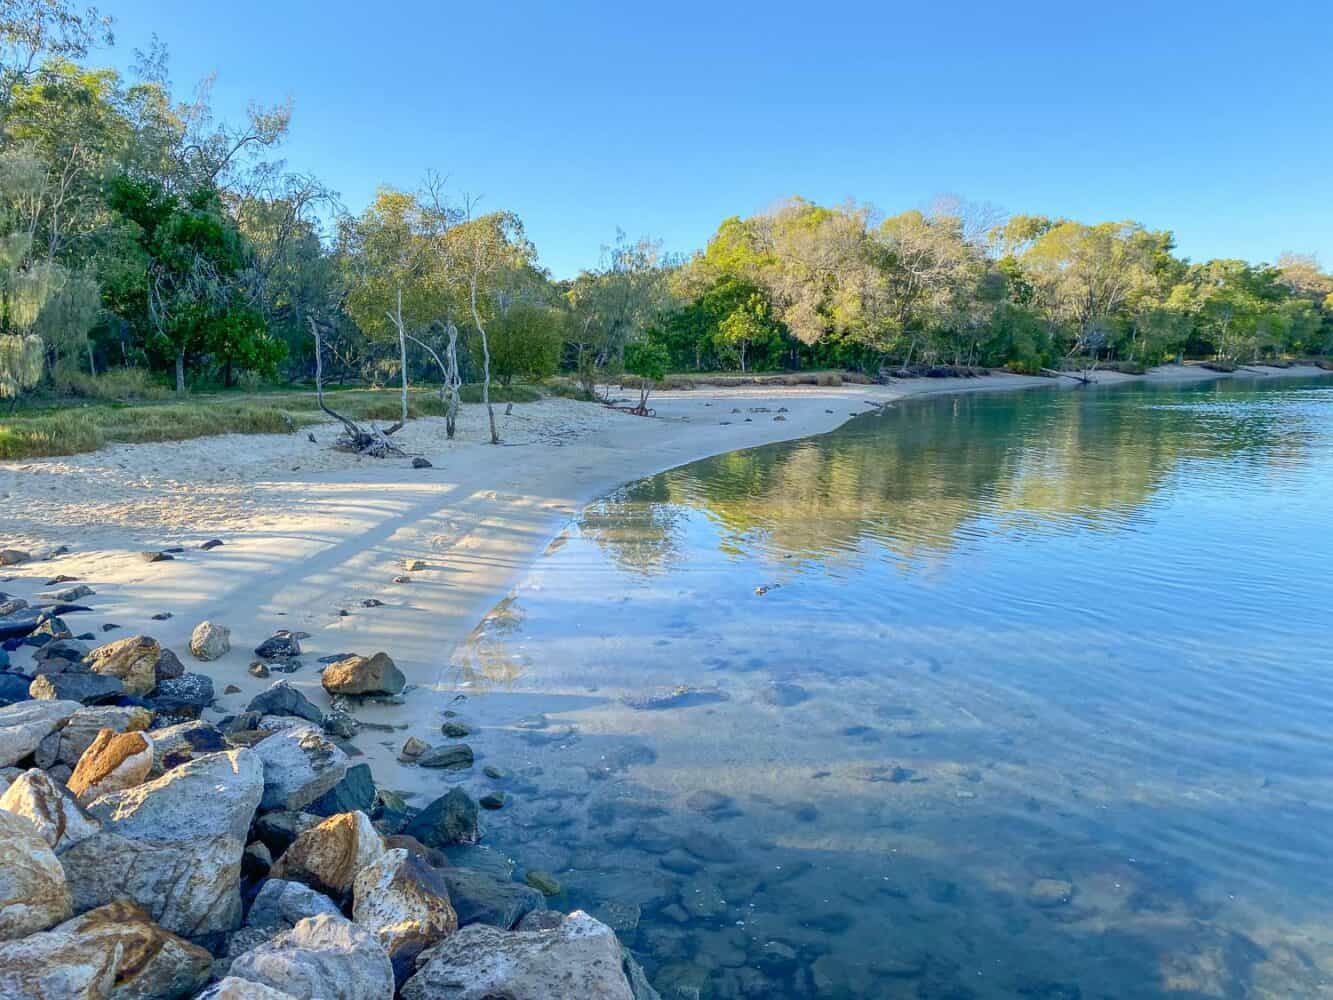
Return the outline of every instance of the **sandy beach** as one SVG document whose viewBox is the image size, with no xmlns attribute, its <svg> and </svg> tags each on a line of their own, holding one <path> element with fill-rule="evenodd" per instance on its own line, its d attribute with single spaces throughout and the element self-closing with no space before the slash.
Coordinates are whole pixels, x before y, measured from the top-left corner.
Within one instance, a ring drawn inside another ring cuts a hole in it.
<svg viewBox="0 0 1333 1000">
<path fill-rule="evenodd" d="M 0 463 L 0 545 L 39 553 L 67 545 L 68 553 L 5 571 L 0 589 L 27 599 L 57 574 L 75 577 L 94 588 L 93 615 L 77 615 L 76 632 L 117 623 L 113 638 L 142 632 L 185 655 L 191 629 L 206 619 L 231 628 L 233 650 L 218 662 L 192 667 L 211 674 L 220 695 L 208 718 L 234 713 L 273 681 L 248 674 L 252 648 L 279 628 L 306 631 L 304 668 L 288 678 L 320 706 L 327 706 L 315 661 L 334 653 L 388 651 L 409 680 L 403 706 L 366 706 L 357 716 L 387 731 L 364 731 L 356 742 L 381 784 L 411 794 L 431 791 L 438 778 L 396 763 L 397 750 L 409 734 L 437 743 L 440 714 L 455 693 L 442 681 L 452 654 L 582 505 L 620 484 L 713 454 L 826 432 L 865 410 L 924 394 L 1018 390 L 1070 391 L 1072 381 L 999 374 L 972 380 L 914 379 L 887 386 L 715 389 L 656 394 L 653 420 L 559 398 L 518 405 L 499 418 L 503 447 L 484 444 L 485 416 L 479 405 L 465 408 L 457 440 L 448 442 L 441 419 L 414 420 L 397 438 L 408 453 L 430 459 L 433 468 L 413 469 L 410 459 L 365 459 L 332 450 L 332 425 L 290 435 L 213 437 L 173 443 L 113 446 L 95 453 L 50 460 Z M 1098 382 L 1195 380 L 1220 377 L 1199 367 L 1168 367 L 1141 378 L 1099 372 Z M 173 561 L 144 563 L 139 552 L 184 546 Z M 1272 378 L 1326 374 L 1315 368 L 1268 369 Z M 207 553 L 197 546 L 214 536 L 225 544 Z M 407 560 L 421 560 L 426 568 L 406 572 Z"/>
</svg>

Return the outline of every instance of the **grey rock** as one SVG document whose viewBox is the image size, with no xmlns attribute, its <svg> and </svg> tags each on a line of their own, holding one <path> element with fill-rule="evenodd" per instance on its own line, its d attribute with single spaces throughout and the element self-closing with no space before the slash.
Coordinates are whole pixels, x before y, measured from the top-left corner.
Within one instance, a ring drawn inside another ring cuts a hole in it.
<svg viewBox="0 0 1333 1000">
<path fill-rule="evenodd" d="M 360 763 L 349 767 L 341 780 L 329 791 L 305 807 L 306 811 L 317 816 L 329 817 L 341 813 L 360 811 L 370 815 L 374 807 L 376 799 L 376 789 L 369 764 Z"/>
<path fill-rule="evenodd" d="M 306 918 L 324 915 L 340 917 L 342 912 L 329 897 L 300 882 L 275 878 L 271 878 L 264 883 L 256 896 L 246 919 L 246 926 L 287 929 Z"/>
<path fill-rule="evenodd" d="M 300 921 L 294 928 L 237 957 L 231 964 L 231 975 L 286 991 L 298 997 L 358 1000 L 392 1000 L 395 990 L 393 971 L 389 959 L 372 934 L 340 916 L 322 915 Z"/>
<path fill-rule="evenodd" d="M 136 706 L 87 706 L 74 713 L 64 726 L 44 738 L 34 753 L 34 761 L 39 768 L 49 769 L 58 764 L 74 767 L 102 729 L 111 729 L 117 733 L 146 729 L 152 720 L 151 710 Z"/>
<path fill-rule="evenodd" d="M 433 801 L 406 825 L 403 832 L 430 847 L 440 848 L 453 844 L 464 844 L 477 843 L 480 838 L 477 805 L 462 788 L 455 787 L 445 795 Z"/>
<path fill-rule="evenodd" d="M 221 731 L 215 725 L 199 720 L 193 720 L 153 730 L 149 733 L 154 743 L 154 760 L 150 776 L 156 777 L 187 762 L 208 754 L 226 751 L 229 747 Z"/>
<path fill-rule="evenodd" d="M 64 725 L 83 705 L 74 701 L 27 701 L 0 708 L 0 767 L 7 767 L 15 764 L 33 752 L 47 735 Z"/>
<path fill-rule="evenodd" d="M 418 972 L 403 986 L 402 1000 L 484 1000 L 501 996 L 529 1000 L 568 1000 L 575 997 L 602 1000 L 635 1000 L 622 966 L 621 948 L 613 931 L 582 911 L 575 911 L 551 931 L 507 933 L 482 924 L 466 927 L 423 952 L 418 959 Z"/>
<path fill-rule="evenodd" d="M 36 826 L 25 817 L 0 809 L 0 942 L 23 937 L 49 928 L 71 915 L 72 898 L 63 868 L 50 845 Z"/>
<path fill-rule="evenodd" d="M 64 672 L 37 676 L 30 684 L 29 693 L 31 698 L 39 700 L 58 700 L 76 701 L 86 705 L 96 705 L 115 701 L 124 695 L 124 687 L 119 679 L 88 672 Z"/>
<path fill-rule="evenodd" d="M 186 673 L 178 677 L 163 680 L 152 693 L 151 700 L 158 712 L 196 719 L 201 711 L 213 703 L 215 695 L 212 679 L 202 673 Z"/>
<path fill-rule="evenodd" d="M 319 730 L 307 725 L 297 725 L 267 737 L 255 744 L 253 748 L 263 765 L 264 787 L 260 808 L 264 810 L 276 809 L 299 810 L 318 799 L 341 781 L 348 767 L 348 756 Z"/>
<path fill-rule="evenodd" d="M 515 927 L 526 914 L 547 908 L 541 893 L 529 886 L 482 872 L 461 868 L 446 868 L 440 870 L 449 891 L 449 895 L 461 926 L 480 923 L 506 930 Z"/>
<path fill-rule="evenodd" d="M 467 744 L 453 744 L 433 747 L 418 757 L 417 763 L 420 767 L 459 770 L 470 768 L 474 762 L 474 754 L 472 748 Z"/>
<path fill-rule="evenodd" d="M 637 710 L 661 710 L 692 707 L 729 700 L 729 696 L 717 688 L 696 688 L 685 685 L 675 687 L 626 697 L 623 700 L 626 705 Z"/>
<path fill-rule="evenodd" d="M 189 647 L 192 656 L 199 660 L 207 662 L 215 661 L 230 651 L 230 630 L 225 626 L 208 621 L 198 624 L 192 632 Z"/>
<path fill-rule="evenodd" d="M 452 906 L 446 882 L 438 870 L 405 849 L 392 849 L 358 873 L 354 886 L 353 920 L 374 934 L 390 958 L 397 983 L 401 984 L 414 972 L 416 959 L 423 950 L 456 930 L 459 921 Z"/>
<path fill-rule="evenodd" d="M 198 995 L 194 1000 L 301 1000 L 289 993 L 263 984 L 232 976 L 226 976 L 211 985 L 203 992 Z"/>
<path fill-rule="evenodd" d="M 256 656 L 264 660 L 283 660 L 295 658 L 301 656 L 301 648 L 299 640 L 294 633 L 288 630 L 280 630 L 260 644 L 254 651 Z"/>
<path fill-rule="evenodd" d="M 57 853 L 97 833 L 101 825 L 84 810 L 65 786 L 54 780 L 44 771 L 34 768 L 20 775 L 0 797 L 0 809 L 27 819 L 50 846 Z"/>
</svg>

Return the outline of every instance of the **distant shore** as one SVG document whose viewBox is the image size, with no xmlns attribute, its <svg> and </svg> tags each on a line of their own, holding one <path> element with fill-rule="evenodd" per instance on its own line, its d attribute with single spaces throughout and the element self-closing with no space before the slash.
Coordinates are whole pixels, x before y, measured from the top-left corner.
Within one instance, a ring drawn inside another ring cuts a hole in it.
<svg viewBox="0 0 1333 1000">
<path fill-rule="evenodd" d="M 436 776 L 397 762 L 397 750 L 409 735 L 432 741 L 452 692 L 444 682 L 451 653 L 513 586 L 558 530 L 586 503 L 623 483 L 722 452 L 828 432 L 858 414 L 898 400 L 930 395 L 1027 389 L 1072 390 L 1073 381 L 998 373 L 973 379 L 913 379 L 888 385 L 708 387 L 653 395 L 653 420 L 558 398 L 518 406 L 499 420 L 505 447 L 484 444 L 484 415 L 478 405 L 465 408 L 457 441 L 447 442 L 442 418 L 414 420 L 398 437 L 406 451 L 426 457 L 434 467 L 414 470 L 409 459 L 362 459 L 332 450 L 332 425 L 292 435 L 223 436 L 168 443 L 121 445 L 66 458 L 0 463 L 0 546 L 40 552 L 66 544 L 68 554 L 0 572 L 1 589 L 25 598 L 56 574 L 77 577 L 96 590 L 97 620 L 120 624 L 119 636 L 142 633 L 182 651 L 197 623 L 209 619 L 231 628 L 233 651 L 207 667 L 220 694 L 210 717 L 237 712 L 273 681 L 249 675 L 250 649 L 279 628 L 308 631 L 306 667 L 287 678 L 323 708 L 328 705 L 313 662 L 331 653 L 388 651 L 412 685 L 402 706 L 368 706 L 358 713 L 362 721 L 392 726 L 392 736 L 365 732 L 358 742 L 380 785 L 412 794 L 439 794 Z M 1168 366 L 1139 377 L 1098 371 L 1098 384 L 1181 383 L 1232 377 L 1285 378 L 1333 374 L 1308 366 L 1227 375 L 1196 367 Z M 186 550 L 172 561 L 145 564 L 138 553 L 178 545 Z M 196 546 L 212 536 L 224 546 L 203 554 Z M 406 570 L 409 560 L 421 560 L 425 569 Z"/>
</svg>

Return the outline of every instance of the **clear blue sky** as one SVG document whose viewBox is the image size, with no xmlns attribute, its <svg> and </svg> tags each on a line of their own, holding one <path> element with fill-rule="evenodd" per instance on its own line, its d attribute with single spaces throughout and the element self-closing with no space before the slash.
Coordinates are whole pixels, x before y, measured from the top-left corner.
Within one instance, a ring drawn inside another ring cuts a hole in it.
<svg viewBox="0 0 1333 1000">
<path fill-rule="evenodd" d="M 489 3 L 232 0 L 228 2 L 107 0 L 102 7 L 117 18 L 117 47 L 102 59 L 125 67 L 155 31 L 168 46 L 178 92 L 216 71 L 218 110 L 236 116 L 249 102 L 295 101 L 294 124 L 284 154 L 293 168 L 318 172 L 356 212 L 382 183 L 414 189 L 428 166 L 450 174 L 452 191 L 484 195 L 483 209 L 511 208 L 521 214 L 545 264 L 560 278 L 592 265 L 616 229 L 663 238 L 669 250 L 687 251 L 703 245 L 722 217 L 752 213 L 791 193 L 828 203 L 853 197 L 894 213 L 947 193 L 1021 212 L 1094 220 L 1129 218 L 1174 231 L 1184 254 L 1273 260 L 1284 249 L 1318 253 L 1326 267 L 1333 261 L 1333 3 L 1126 2 L 956 3 Z"/>
</svg>

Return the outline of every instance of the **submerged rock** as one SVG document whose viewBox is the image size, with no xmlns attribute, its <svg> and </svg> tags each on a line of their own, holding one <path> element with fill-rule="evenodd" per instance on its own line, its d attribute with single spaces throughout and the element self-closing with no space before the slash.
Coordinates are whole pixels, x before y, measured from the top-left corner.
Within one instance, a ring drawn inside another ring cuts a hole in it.
<svg viewBox="0 0 1333 1000">
<path fill-rule="evenodd" d="M 452 744 L 432 747 L 417 758 L 416 762 L 420 767 L 459 770 L 470 768 L 474 762 L 474 752 L 468 744 Z"/>
<path fill-rule="evenodd" d="M 527 913 L 544 910 L 546 906 L 543 895 L 532 887 L 480 871 L 453 867 L 440 870 L 449 891 L 451 901 L 461 926 L 480 923 L 503 929 L 514 928 Z"/>
<path fill-rule="evenodd" d="M 729 700 L 729 696 L 717 688 L 700 689 L 685 685 L 623 698 L 625 704 L 637 710 L 660 710 L 691 707 Z"/>
<path fill-rule="evenodd" d="M 497 997 L 512 997 L 527 1000 L 568 1000 L 577 996 L 602 1000 L 635 1000 L 622 966 L 620 946 L 613 931 L 582 911 L 574 912 L 552 930 L 508 933 L 482 925 L 466 927 L 424 952 L 418 959 L 418 972 L 402 987 L 403 1000 L 485 1000 Z"/>
<path fill-rule="evenodd" d="M 440 848 L 453 844 L 464 844 L 477 843 L 480 838 L 477 805 L 462 788 L 455 787 L 448 793 L 432 802 L 407 824 L 403 831 L 429 847 Z"/>
</svg>

